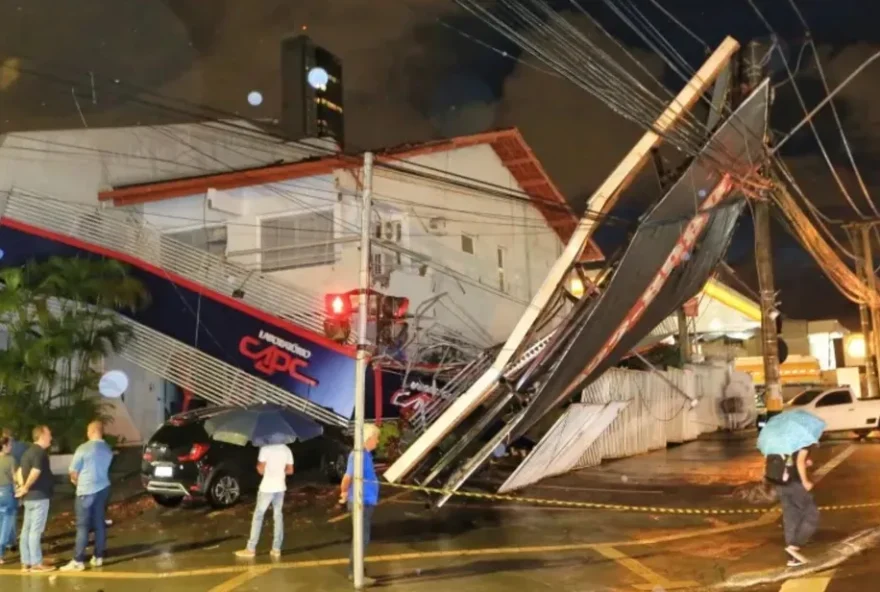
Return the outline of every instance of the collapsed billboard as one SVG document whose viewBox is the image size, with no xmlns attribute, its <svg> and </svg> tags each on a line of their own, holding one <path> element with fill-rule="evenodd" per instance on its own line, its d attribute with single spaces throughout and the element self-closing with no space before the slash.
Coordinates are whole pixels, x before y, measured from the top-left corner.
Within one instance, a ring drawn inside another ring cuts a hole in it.
<svg viewBox="0 0 880 592">
<path fill-rule="evenodd" d="M 520 384 L 519 388 L 527 388 L 542 380 L 513 436 L 521 435 L 549 411 L 579 389 L 584 387 L 616 363 L 656 326 L 700 291 L 724 255 L 745 202 L 741 194 L 741 182 L 755 173 L 763 158 L 769 90 L 766 80 L 739 107 L 715 133 L 701 152 L 665 196 L 644 218 L 613 275 L 600 295 L 570 317 L 564 341 L 554 345 L 554 356 L 544 360 L 545 367 L 541 373 L 530 373 L 532 384 Z"/>
</svg>

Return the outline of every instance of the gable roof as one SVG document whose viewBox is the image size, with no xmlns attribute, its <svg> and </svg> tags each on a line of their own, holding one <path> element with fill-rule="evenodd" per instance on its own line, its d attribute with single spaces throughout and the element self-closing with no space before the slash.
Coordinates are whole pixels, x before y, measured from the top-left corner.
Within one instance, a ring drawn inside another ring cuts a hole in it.
<svg viewBox="0 0 880 592">
<path fill-rule="evenodd" d="M 479 145 L 489 145 L 562 241 L 567 243 L 578 223 L 578 218 L 516 127 L 500 130 L 393 148 L 377 153 L 377 161 L 391 163 L 407 158 Z M 205 192 L 210 188 L 221 190 L 278 182 L 331 173 L 335 170 L 358 168 L 362 166 L 360 159 L 341 154 L 294 162 L 208 175 L 119 187 L 98 193 L 99 201 L 112 201 L 115 206 L 125 206 L 171 199 Z M 591 241 L 581 258 L 581 262 L 602 261 L 604 257 L 597 245 Z"/>
</svg>

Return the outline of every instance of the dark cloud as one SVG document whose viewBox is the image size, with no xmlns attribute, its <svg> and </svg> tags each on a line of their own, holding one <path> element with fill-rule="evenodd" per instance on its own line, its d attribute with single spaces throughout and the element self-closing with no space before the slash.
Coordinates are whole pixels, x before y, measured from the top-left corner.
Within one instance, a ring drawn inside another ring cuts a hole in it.
<svg viewBox="0 0 880 592">
<path fill-rule="evenodd" d="M 350 148 L 378 147 L 478 131 L 491 127 L 517 125 L 577 209 L 643 132 L 567 81 L 537 71 L 464 37 L 469 34 L 517 57 L 515 49 L 447 0 L 399 0 L 395 2 L 254 0 L 164 0 L 156 2 L 9 0 L 0 3 L 0 20 L 5 26 L 0 45 L 0 61 L 13 55 L 34 58 L 25 64 L 75 82 L 77 92 L 89 95 L 88 71 L 96 72 L 98 102 L 80 105 L 91 126 L 165 122 L 193 116 L 199 105 L 254 117 L 277 118 L 280 104 L 279 43 L 283 36 L 305 32 L 342 57 L 345 67 L 347 137 Z M 828 8 L 821 2 L 799 2 L 822 45 L 820 53 L 832 87 L 880 47 L 877 3 L 840 0 Z M 81 126 L 69 86 L 24 75 L 0 97 L 0 131 Z M 876 101 L 878 63 L 855 80 L 836 100 L 845 128 L 871 191 L 880 191 L 880 103 Z M 713 46 L 728 33 L 742 40 L 767 33 L 744 3 L 668 0 L 663 3 Z M 788 162 L 812 199 L 837 217 L 853 216 L 819 156 L 809 131 L 804 129 L 785 151 Z M 802 286 L 824 297 L 830 285 L 779 228 L 780 284 L 792 303 Z M 637 59 L 675 91 L 684 83 L 665 70 L 657 56 L 639 48 L 642 42 L 597 3 L 585 3 L 632 51 Z M 858 204 L 867 206 L 851 171 L 836 126 L 826 110 L 816 121 L 837 168 Z M 770 0 L 759 3 L 786 43 L 787 55 L 796 57 L 804 34 L 787 3 Z M 184 100 L 183 113 L 170 113 L 129 100 L 113 86 L 113 80 Z M 783 132 L 803 116 L 789 85 L 780 87 L 771 125 Z M 705 50 L 659 14 L 649 15 L 695 67 L 702 61 Z M 650 166 L 623 200 L 635 213 L 660 195 Z M 807 58 L 798 79 L 810 106 L 824 94 L 814 63 Z M 582 17 L 572 20 L 624 64 L 627 60 Z M 749 235 L 734 242 L 735 261 L 749 276 Z M 245 98 L 250 90 L 260 90 L 266 101 L 257 109 L 249 107 Z M 823 315 L 831 309 L 806 305 L 796 311 L 799 316 Z M 778 60 L 772 64 L 777 83 L 785 75 Z M 832 293 L 827 298 L 846 308 Z"/>
</svg>

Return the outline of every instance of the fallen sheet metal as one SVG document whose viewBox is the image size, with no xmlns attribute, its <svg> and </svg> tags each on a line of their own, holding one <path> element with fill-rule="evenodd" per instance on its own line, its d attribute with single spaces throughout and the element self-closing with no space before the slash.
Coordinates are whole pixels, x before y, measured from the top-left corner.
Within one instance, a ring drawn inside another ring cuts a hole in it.
<svg viewBox="0 0 880 592">
<path fill-rule="evenodd" d="M 499 489 L 499 493 L 506 493 L 523 488 L 549 477 L 565 473 L 575 468 L 581 456 L 631 402 L 622 401 L 603 404 L 588 404 L 582 403 L 572 404 L 541 440 L 538 444 Z"/>
</svg>

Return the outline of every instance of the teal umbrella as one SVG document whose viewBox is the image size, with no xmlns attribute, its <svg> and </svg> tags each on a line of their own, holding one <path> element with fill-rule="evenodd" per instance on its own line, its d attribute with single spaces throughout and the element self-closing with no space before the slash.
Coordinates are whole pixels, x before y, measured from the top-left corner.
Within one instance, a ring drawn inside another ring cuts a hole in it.
<svg viewBox="0 0 880 592">
<path fill-rule="evenodd" d="M 757 444 L 758 449 L 766 456 L 775 454 L 782 455 L 790 455 L 797 451 L 815 444 L 819 441 L 826 425 L 823 420 L 803 410 L 790 410 L 782 413 L 771 418 L 760 433 Z"/>
</svg>

